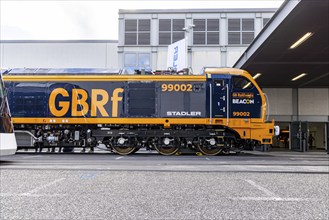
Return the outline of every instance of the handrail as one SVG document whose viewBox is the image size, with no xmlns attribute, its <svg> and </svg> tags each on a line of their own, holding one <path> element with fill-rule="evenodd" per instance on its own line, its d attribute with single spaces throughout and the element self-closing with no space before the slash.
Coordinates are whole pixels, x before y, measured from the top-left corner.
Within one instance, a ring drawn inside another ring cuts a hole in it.
<svg viewBox="0 0 329 220">
<path fill-rule="evenodd" d="M 227 101 L 227 108 L 226 112 L 227 118 L 227 127 L 229 124 L 229 111 L 230 113 L 229 108 L 229 88 L 228 84 L 226 84 L 227 94 L 226 93 L 227 97 L 226 99 Z"/>
<path fill-rule="evenodd" d="M 210 124 L 212 124 L 212 84 L 211 83 L 209 84 L 210 90 L 209 95 L 210 93 L 210 100 L 209 98 L 210 101 L 210 105 L 209 103 L 210 109 Z"/>
</svg>

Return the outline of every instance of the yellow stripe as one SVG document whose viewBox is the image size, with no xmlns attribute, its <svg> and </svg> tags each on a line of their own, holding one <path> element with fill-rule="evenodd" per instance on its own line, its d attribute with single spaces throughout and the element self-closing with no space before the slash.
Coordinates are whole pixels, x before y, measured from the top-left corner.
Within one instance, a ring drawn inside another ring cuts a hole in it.
<svg viewBox="0 0 329 220">
<path fill-rule="evenodd" d="M 80 118 L 37 118 L 18 118 L 14 117 L 12 120 L 14 124 L 154 124 L 189 124 L 210 125 L 208 124 L 217 125 L 227 125 L 227 121 L 226 118 L 172 118 Z M 263 128 L 265 123 L 258 121 L 255 123 L 251 123 L 257 119 L 234 118 L 230 118 L 229 121 L 228 126 L 234 128 Z"/>
<path fill-rule="evenodd" d="M 209 119 L 205 118 L 12 118 L 13 124 L 209 124 Z"/>
<path fill-rule="evenodd" d="M 41 75 L 36 75 L 38 76 L 32 75 L 11 75 L 9 76 L 7 75 L 2 77 L 4 81 L 33 81 L 31 82 L 40 81 L 206 81 L 206 76 L 184 76 L 162 75 L 148 75 L 140 76 L 132 75 L 134 76 L 120 75 L 114 75 L 116 76 L 110 75 L 71 75 L 63 76 L 55 75 L 57 76 Z"/>
<path fill-rule="evenodd" d="M 12 118 L 13 124 L 143 124 L 148 124 L 153 125 L 157 124 L 164 125 L 164 127 L 168 128 L 172 125 L 178 124 L 201 125 L 219 125 L 226 126 L 226 119 L 218 118 L 212 118 L 211 120 L 208 118 Z M 242 119 L 234 119 L 230 118 L 228 126 L 238 132 L 241 138 L 246 139 L 252 139 L 257 140 L 263 143 L 263 139 L 268 139 L 272 140 L 273 133 L 269 133 L 269 130 L 274 128 L 274 122 L 267 123 L 261 122 L 252 123 L 255 119 L 248 120 Z M 272 142 L 266 144 L 271 144 Z"/>
</svg>

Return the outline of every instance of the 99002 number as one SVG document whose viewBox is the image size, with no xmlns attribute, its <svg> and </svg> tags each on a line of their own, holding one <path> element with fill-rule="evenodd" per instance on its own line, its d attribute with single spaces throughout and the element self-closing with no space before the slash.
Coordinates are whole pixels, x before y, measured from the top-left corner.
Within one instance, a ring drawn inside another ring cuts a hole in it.
<svg viewBox="0 0 329 220">
<path fill-rule="evenodd" d="M 250 112 L 233 112 L 233 116 L 248 117 L 250 116 Z"/>
<path fill-rule="evenodd" d="M 162 88 L 162 92 L 166 92 L 166 91 L 170 92 L 174 91 L 178 92 L 182 91 L 180 92 L 192 92 L 192 84 L 162 84 L 161 87 Z"/>
</svg>

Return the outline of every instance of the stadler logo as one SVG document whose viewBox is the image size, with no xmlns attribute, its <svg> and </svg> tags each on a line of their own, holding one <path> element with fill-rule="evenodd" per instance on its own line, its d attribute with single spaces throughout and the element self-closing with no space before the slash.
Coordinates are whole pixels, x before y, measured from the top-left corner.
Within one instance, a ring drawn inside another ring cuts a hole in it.
<svg viewBox="0 0 329 220">
<path fill-rule="evenodd" d="M 232 99 L 232 104 L 254 104 L 254 99 Z"/>
<path fill-rule="evenodd" d="M 186 112 L 184 111 L 168 111 L 167 114 L 167 116 L 201 116 L 201 112 L 197 111 Z"/>
</svg>

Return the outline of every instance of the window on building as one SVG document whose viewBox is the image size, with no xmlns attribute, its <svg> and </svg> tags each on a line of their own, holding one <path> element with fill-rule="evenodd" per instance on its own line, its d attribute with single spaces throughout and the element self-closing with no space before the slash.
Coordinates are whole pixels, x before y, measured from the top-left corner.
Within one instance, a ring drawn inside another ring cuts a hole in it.
<svg viewBox="0 0 329 220">
<path fill-rule="evenodd" d="M 218 45 L 219 43 L 219 19 L 195 19 L 194 18 L 193 23 L 195 26 L 193 30 L 193 44 L 196 45 Z"/>
<path fill-rule="evenodd" d="M 138 19 L 140 20 L 132 19 L 127 19 L 129 20 L 125 20 L 125 45 L 150 45 L 150 19 Z"/>
<path fill-rule="evenodd" d="M 185 33 L 183 30 L 183 29 L 185 25 L 185 20 L 183 19 L 159 19 L 159 45 L 168 45 L 178 41 L 184 38 L 185 37 Z"/>
<path fill-rule="evenodd" d="M 127 67 L 150 67 L 150 54 L 148 53 L 126 53 L 124 57 L 124 66 Z"/>
<path fill-rule="evenodd" d="M 270 19 L 271 18 L 263 18 L 263 27 L 267 24 Z"/>
<path fill-rule="evenodd" d="M 254 19 L 228 19 L 228 43 L 229 45 L 236 44 L 240 45 L 243 44 L 250 44 L 254 38 Z"/>
</svg>

